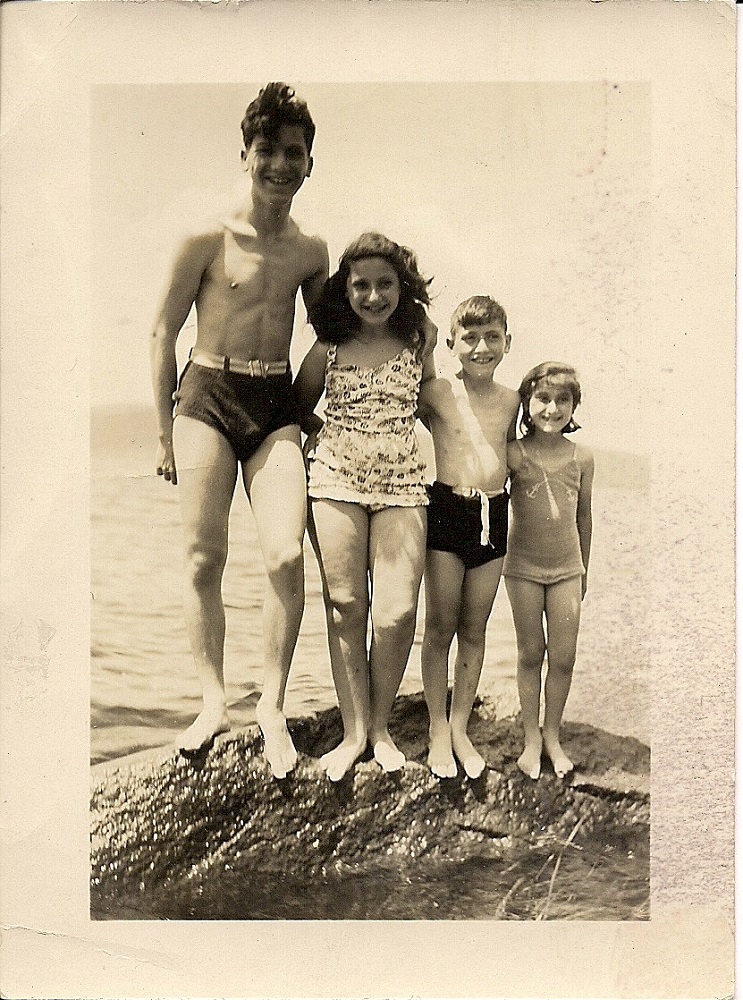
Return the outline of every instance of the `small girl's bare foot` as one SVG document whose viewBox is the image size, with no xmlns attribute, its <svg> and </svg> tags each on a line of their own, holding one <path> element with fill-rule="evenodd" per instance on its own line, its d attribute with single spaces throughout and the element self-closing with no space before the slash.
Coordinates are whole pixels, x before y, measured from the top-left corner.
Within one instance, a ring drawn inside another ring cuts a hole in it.
<svg viewBox="0 0 743 1000">
<path fill-rule="evenodd" d="M 454 753 L 461 763 L 468 777 L 474 780 L 480 777 L 486 767 L 486 762 L 471 742 L 465 733 L 459 732 L 452 730 L 452 745 Z"/>
<path fill-rule="evenodd" d="M 191 725 L 177 737 L 175 742 L 178 749 L 185 751 L 194 751 L 198 750 L 210 742 L 216 735 L 229 731 L 230 724 L 226 709 L 223 703 L 212 707 L 205 707 Z"/>
<path fill-rule="evenodd" d="M 557 738 L 551 739 L 545 736 L 544 743 L 545 749 L 553 765 L 555 773 L 558 778 L 563 778 L 574 769 L 573 763 L 567 756 L 563 750 Z"/>
<path fill-rule="evenodd" d="M 263 706 L 261 697 L 256 707 L 256 718 L 262 733 L 264 741 L 264 755 L 275 778 L 282 779 L 294 768 L 297 760 L 297 753 L 287 727 L 285 717 L 281 711 Z"/>
<path fill-rule="evenodd" d="M 541 762 L 542 744 L 541 740 L 537 742 L 527 742 L 523 752 L 517 761 L 517 765 L 526 776 L 533 780 L 539 779 L 541 769 Z"/>
<path fill-rule="evenodd" d="M 388 732 L 385 732 L 377 738 L 370 738 L 373 748 L 374 757 L 385 772 L 394 772 L 402 769 L 407 759 L 396 746 Z"/>
<path fill-rule="evenodd" d="M 334 782 L 339 781 L 349 770 L 364 750 L 366 745 L 366 736 L 361 740 L 348 740 L 344 738 L 340 745 L 320 758 L 320 764 L 326 772 L 329 779 Z"/>
<path fill-rule="evenodd" d="M 451 733 L 448 725 L 438 728 L 431 727 L 429 731 L 429 751 L 427 761 L 433 774 L 441 778 L 451 778 L 456 777 L 457 769 L 452 750 Z"/>
</svg>

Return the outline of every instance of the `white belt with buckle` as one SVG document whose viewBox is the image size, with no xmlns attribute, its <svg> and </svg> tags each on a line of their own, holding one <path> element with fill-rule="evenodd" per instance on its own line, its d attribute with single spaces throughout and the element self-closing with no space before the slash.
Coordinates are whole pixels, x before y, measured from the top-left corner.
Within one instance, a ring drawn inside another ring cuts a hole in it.
<svg viewBox="0 0 743 1000">
<path fill-rule="evenodd" d="M 190 360 L 194 363 L 203 367 L 259 378 L 264 378 L 274 375 L 284 375 L 290 370 L 288 361 L 245 360 L 218 355 L 203 351 L 191 351 Z"/>
<path fill-rule="evenodd" d="M 485 546 L 490 544 L 489 523 L 489 501 L 500 495 L 505 491 L 498 491 L 493 493 L 489 493 L 475 488 L 463 487 L 451 487 L 454 493 L 469 499 L 478 499 L 480 504 L 481 528 L 480 545 Z"/>
</svg>

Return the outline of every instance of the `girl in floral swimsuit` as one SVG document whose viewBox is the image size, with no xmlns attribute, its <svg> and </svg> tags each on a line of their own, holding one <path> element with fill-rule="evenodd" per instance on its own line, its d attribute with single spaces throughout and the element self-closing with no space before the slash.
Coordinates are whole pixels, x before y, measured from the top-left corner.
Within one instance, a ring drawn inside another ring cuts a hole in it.
<svg viewBox="0 0 743 1000">
<path fill-rule="evenodd" d="M 425 552 L 426 516 L 425 468 L 414 432 L 419 389 L 424 373 L 421 351 L 429 282 L 420 274 L 414 253 L 378 234 L 368 232 L 348 247 L 309 317 L 319 338 L 304 360 L 296 380 L 309 473 L 310 530 L 322 577 L 331 665 L 344 727 L 343 742 L 320 760 L 331 780 L 340 780 L 370 743 L 377 761 L 387 771 L 399 770 L 406 761 L 389 734 L 388 721 L 412 645 Z M 325 390 L 325 423 L 313 411 Z M 425 362 L 426 378 L 434 373 L 431 359 Z M 371 644 L 367 646 L 367 624 L 371 619 Z"/>
</svg>

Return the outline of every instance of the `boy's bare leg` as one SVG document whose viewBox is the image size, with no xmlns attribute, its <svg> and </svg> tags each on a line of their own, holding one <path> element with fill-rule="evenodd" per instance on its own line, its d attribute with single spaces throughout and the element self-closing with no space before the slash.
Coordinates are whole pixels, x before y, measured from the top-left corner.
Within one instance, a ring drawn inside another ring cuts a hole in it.
<svg viewBox="0 0 743 1000">
<path fill-rule="evenodd" d="M 425 507 L 390 507 L 372 514 L 370 521 L 369 544 L 369 562 L 372 584 L 371 612 L 372 626 L 372 640 L 370 652 L 370 705 L 369 738 L 376 759 L 385 771 L 399 770 L 405 764 L 405 758 L 391 738 L 388 727 L 390 713 L 406 667 L 414 636 L 419 590 L 424 567 L 426 522 Z"/>
<path fill-rule="evenodd" d="M 545 683 L 545 710 L 543 732 L 544 747 L 552 763 L 557 777 L 563 777 L 573 769 L 573 763 L 565 753 L 559 741 L 559 730 L 572 679 L 573 666 L 575 661 L 581 604 L 581 577 L 575 577 L 549 586 L 546 590 L 547 644 L 548 668 Z"/>
<path fill-rule="evenodd" d="M 539 777 L 541 768 L 542 734 L 539 725 L 541 690 L 541 675 L 545 649 L 543 618 L 545 602 L 545 586 L 533 582 L 513 577 L 506 577 L 506 586 L 512 609 L 518 649 L 517 681 L 525 739 L 525 748 L 517 762 L 520 769 L 529 777 L 535 780 Z"/>
<path fill-rule="evenodd" d="M 426 620 L 421 652 L 421 666 L 424 691 L 429 714 L 429 745 L 428 764 L 434 774 L 443 778 L 456 777 L 457 768 L 452 749 L 451 732 L 447 715 L 448 661 L 450 648 L 456 630 L 462 596 L 462 584 L 464 577 L 464 565 L 454 553 L 429 549 L 426 554 L 425 583 L 426 607 Z"/>
<path fill-rule="evenodd" d="M 295 766 L 297 754 L 286 724 L 283 708 L 286 685 L 304 608 L 304 584 L 303 539 L 306 521 L 306 482 L 297 426 L 291 425 L 273 433 L 243 466 L 243 478 L 255 519 L 267 577 L 263 611 L 264 680 L 262 695 L 256 708 L 256 717 L 263 734 L 265 755 L 275 777 L 282 778 Z"/>
<path fill-rule="evenodd" d="M 367 562 L 368 554 L 369 514 L 358 505 L 329 500 L 312 500 L 309 518 L 310 533 L 318 558 L 322 580 L 331 667 L 343 722 L 344 736 L 339 746 L 323 756 L 320 762 L 331 781 L 340 781 L 366 748 L 369 708 L 369 666 L 367 648 L 367 628 L 369 607 Z"/>
<path fill-rule="evenodd" d="M 466 571 L 463 583 L 461 608 L 457 631 L 457 653 L 450 719 L 452 746 L 454 753 L 470 778 L 475 779 L 481 775 L 485 767 L 485 761 L 467 736 L 467 727 L 476 695 L 484 658 L 487 624 L 500 581 L 503 558 Z"/>
<path fill-rule="evenodd" d="M 223 674 L 225 615 L 221 591 L 222 576 L 227 555 L 228 520 L 237 474 L 237 464 L 230 445 L 217 431 L 201 422 L 185 416 L 177 416 L 174 423 L 174 447 L 178 471 L 178 488 L 182 514 L 186 560 L 184 594 L 184 610 L 190 643 L 203 694 L 203 708 L 196 720 L 175 742 L 184 750 L 195 750 L 207 743 L 217 734 L 229 730 Z"/>
</svg>

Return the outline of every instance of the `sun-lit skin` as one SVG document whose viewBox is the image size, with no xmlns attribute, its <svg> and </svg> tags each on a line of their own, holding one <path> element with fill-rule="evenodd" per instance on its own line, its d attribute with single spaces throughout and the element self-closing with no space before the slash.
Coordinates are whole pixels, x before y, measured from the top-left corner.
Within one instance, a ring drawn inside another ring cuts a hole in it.
<svg viewBox="0 0 743 1000">
<path fill-rule="evenodd" d="M 397 307 L 400 299 L 400 284 L 396 271 L 388 261 L 380 257 L 371 257 L 358 260 L 352 264 L 347 282 L 347 297 L 352 310 L 361 319 L 362 333 L 375 334 L 387 329 L 387 323 Z"/>
<path fill-rule="evenodd" d="M 560 382 L 552 380 L 548 381 L 542 380 L 536 388 L 529 401 L 529 415 L 534 425 L 535 431 L 550 436 L 561 433 L 570 420 L 574 410 L 574 401 L 570 389 Z"/>
<path fill-rule="evenodd" d="M 243 151 L 243 169 L 249 174 L 252 185 L 252 196 L 254 202 L 264 199 L 270 202 L 290 202 L 311 172 L 313 161 L 307 150 L 302 127 L 294 125 L 282 125 L 274 139 L 259 134 L 255 137 L 247 151 Z"/>
<path fill-rule="evenodd" d="M 463 374 L 475 379 L 491 380 L 494 371 L 510 348 L 511 337 L 500 322 L 491 323 L 467 327 L 458 332 L 451 346 L 452 352 L 461 362 Z"/>
</svg>

